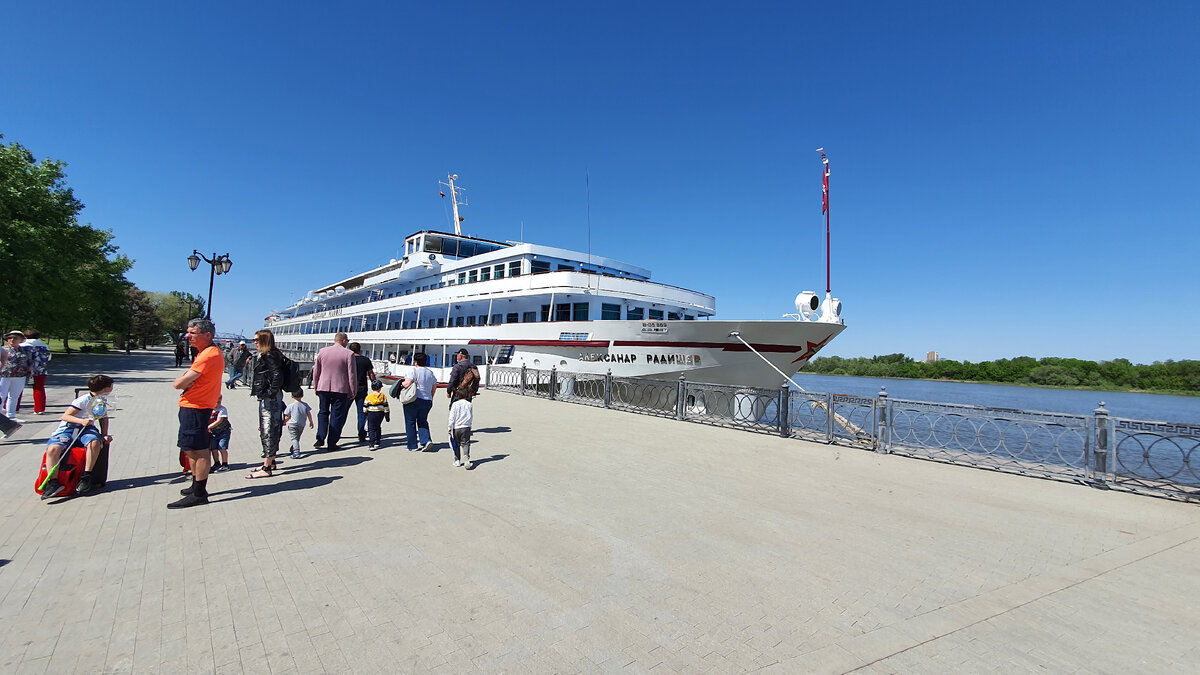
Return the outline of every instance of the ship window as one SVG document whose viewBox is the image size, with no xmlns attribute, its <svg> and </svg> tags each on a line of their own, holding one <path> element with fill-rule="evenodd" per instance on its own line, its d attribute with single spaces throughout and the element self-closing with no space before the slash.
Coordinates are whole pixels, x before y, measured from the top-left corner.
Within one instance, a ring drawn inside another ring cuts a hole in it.
<svg viewBox="0 0 1200 675">
<path fill-rule="evenodd" d="M 680 318 L 680 314 L 678 313 L 673 312 L 669 312 L 667 316 L 668 320 L 679 320 Z"/>
<path fill-rule="evenodd" d="M 537 274 L 550 271 L 550 265 L 548 261 L 533 260 L 532 263 L 532 273 Z"/>
<path fill-rule="evenodd" d="M 499 264 L 494 266 L 494 278 L 499 279 L 504 277 L 505 268 L 503 264 Z"/>
<path fill-rule="evenodd" d="M 478 270 L 470 270 L 468 274 L 468 278 L 469 282 L 473 283 L 478 281 Z"/>
<path fill-rule="evenodd" d="M 558 303 L 555 307 L 555 321 L 571 321 L 571 303 Z"/>
<path fill-rule="evenodd" d="M 630 307 L 627 311 L 627 320 L 644 320 L 644 308 L 638 307 Z"/>
<path fill-rule="evenodd" d="M 458 284 L 462 284 L 466 283 L 467 275 L 466 277 L 466 272 L 460 272 L 458 275 Z"/>
<path fill-rule="evenodd" d="M 520 276 L 521 272 L 521 261 L 514 261 L 509 263 L 508 268 L 508 275 L 511 277 L 515 277 Z"/>
<path fill-rule="evenodd" d="M 537 317 L 536 312 L 529 311 L 522 314 L 522 322 L 537 322 Z"/>
<path fill-rule="evenodd" d="M 484 365 L 482 356 L 476 355 L 472 357 L 472 363 L 476 366 L 480 366 Z"/>
<path fill-rule="evenodd" d="M 574 303 L 572 321 L 587 321 L 589 314 L 589 304 L 585 302 L 583 303 Z"/>
<path fill-rule="evenodd" d="M 438 318 L 437 321 L 437 327 L 440 328 L 445 326 L 445 319 L 443 318 Z"/>
<path fill-rule="evenodd" d="M 652 320 L 663 320 L 663 311 L 661 310 L 650 309 L 648 312 L 648 318 Z"/>
<path fill-rule="evenodd" d="M 550 321 L 550 305 L 541 305 L 541 321 Z"/>
<path fill-rule="evenodd" d="M 455 318 L 455 325 L 460 327 L 464 325 L 465 318 L 462 316 L 460 316 Z"/>
<path fill-rule="evenodd" d="M 562 264 L 557 264 L 557 271 L 576 271 L 576 268 L 570 265 Z"/>
<path fill-rule="evenodd" d="M 620 320 L 620 305 L 616 304 L 602 303 L 602 313 L 601 320 Z"/>
<path fill-rule="evenodd" d="M 426 235 L 424 239 L 424 251 L 431 253 L 443 253 L 443 240 L 441 236 Z"/>
<path fill-rule="evenodd" d="M 491 318 L 491 324 L 499 324 L 503 323 L 503 315 L 499 314 L 493 314 Z"/>
<path fill-rule="evenodd" d="M 466 325 L 470 326 L 474 326 L 476 322 L 474 316 L 470 316 L 465 318 L 467 319 Z"/>
<path fill-rule="evenodd" d="M 517 323 L 519 320 L 519 313 L 508 313 L 506 317 L 506 323 Z"/>
<path fill-rule="evenodd" d="M 481 325 L 486 325 L 487 323 L 487 316 L 485 315 L 480 315 L 478 318 L 478 324 Z"/>
<path fill-rule="evenodd" d="M 695 316 L 693 315 L 685 314 L 683 317 L 684 320 L 689 320 L 687 321 L 695 320 Z"/>
<path fill-rule="evenodd" d="M 491 267 L 484 267 L 479 270 L 480 280 L 485 281 L 490 280 L 491 272 Z"/>
<path fill-rule="evenodd" d="M 438 284 L 438 288 L 445 288 L 447 285 L 447 283 L 445 282 L 441 282 Z"/>
</svg>

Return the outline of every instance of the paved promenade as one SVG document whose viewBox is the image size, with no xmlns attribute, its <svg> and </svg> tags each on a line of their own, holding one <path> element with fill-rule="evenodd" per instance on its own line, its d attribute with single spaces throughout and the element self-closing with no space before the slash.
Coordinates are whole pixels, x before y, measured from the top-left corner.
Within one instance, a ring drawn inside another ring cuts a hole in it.
<svg viewBox="0 0 1200 675">
<path fill-rule="evenodd" d="M 243 388 L 226 396 L 234 428 L 230 472 L 212 475 L 210 505 L 168 512 L 179 491 L 173 356 L 155 351 L 54 359 L 49 403 L 60 412 L 89 373 L 104 371 L 118 379 L 109 485 L 98 495 L 42 502 L 32 491 L 40 456 L 57 415 L 38 417 L 0 448 L 0 673 L 39 673 L 745 672 L 826 673 L 1197 672 L 1200 668 L 1200 510 L 1194 505 L 488 391 L 475 402 L 475 469 L 455 469 L 445 442 L 422 454 L 403 451 L 401 413 L 385 426 L 390 447 L 371 453 L 363 445 L 284 461 L 275 478 L 245 480 L 260 455 L 251 400 Z M 445 441 L 446 406 L 439 397 L 431 417 L 435 440 Z"/>
</svg>

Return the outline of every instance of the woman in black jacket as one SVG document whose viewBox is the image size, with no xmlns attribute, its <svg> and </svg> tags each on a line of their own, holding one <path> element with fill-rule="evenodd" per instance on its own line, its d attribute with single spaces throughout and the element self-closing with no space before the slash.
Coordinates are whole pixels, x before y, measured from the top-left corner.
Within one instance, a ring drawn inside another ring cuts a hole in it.
<svg viewBox="0 0 1200 675">
<path fill-rule="evenodd" d="M 263 450 L 262 454 L 263 464 L 247 476 L 248 479 L 270 477 L 275 469 L 275 458 L 278 452 L 282 428 L 284 374 L 282 353 L 276 348 L 273 333 L 269 330 L 259 330 L 255 335 L 254 340 L 258 353 L 254 360 L 253 371 L 254 375 L 251 393 L 259 399 L 259 431 Z"/>
</svg>

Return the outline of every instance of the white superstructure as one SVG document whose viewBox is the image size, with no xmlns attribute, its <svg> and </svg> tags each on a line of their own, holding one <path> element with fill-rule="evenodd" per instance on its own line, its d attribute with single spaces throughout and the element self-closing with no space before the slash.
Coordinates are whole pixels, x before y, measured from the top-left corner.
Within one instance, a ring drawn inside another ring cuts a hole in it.
<svg viewBox="0 0 1200 675">
<path fill-rule="evenodd" d="M 828 298 L 819 313 L 817 297 L 808 291 L 796 297 L 797 313 L 779 321 L 713 321 L 716 299 L 703 293 L 651 281 L 649 270 L 611 259 L 538 244 L 491 241 L 460 234 L 458 175 L 450 175 L 447 183 L 454 206 L 455 234 L 422 229 L 405 238 L 403 257 L 374 269 L 310 291 L 297 304 L 269 316 L 267 322 L 281 348 L 298 361 L 311 361 L 317 350 L 331 343 L 334 332 L 347 332 L 381 368 L 389 358 L 423 352 L 444 381 L 458 349 L 466 346 L 477 365 L 504 364 L 544 369 L 672 379 L 682 374 L 692 381 L 776 387 L 783 381 L 776 369 L 792 374 L 843 329 L 838 300 Z"/>
</svg>

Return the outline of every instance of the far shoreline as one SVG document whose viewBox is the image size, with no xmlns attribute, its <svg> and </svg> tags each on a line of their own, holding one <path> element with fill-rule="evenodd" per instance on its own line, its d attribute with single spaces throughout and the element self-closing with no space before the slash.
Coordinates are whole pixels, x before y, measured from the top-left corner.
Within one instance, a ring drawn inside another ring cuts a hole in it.
<svg viewBox="0 0 1200 675">
<path fill-rule="evenodd" d="M 838 377 L 850 377 L 889 380 L 906 381 L 945 382 L 1021 387 L 1058 390 L 1090 391 L 1099 392 L 1130 393 L 1190 397 L 1200 396 L 1200 392 L 1167 390 L 1146 390 L 1130 388 L 1101 388 L 1082 386 L 1066 386 L 1044 385 L 1029 383 L 983 381 L 977 380 L 961 380 L 941 378 L 910 378 L 891 376 L 837 374 L 833 373 L 811 373 L 797 370 L 797 375 L 808 375 Z"/>
</svg>

